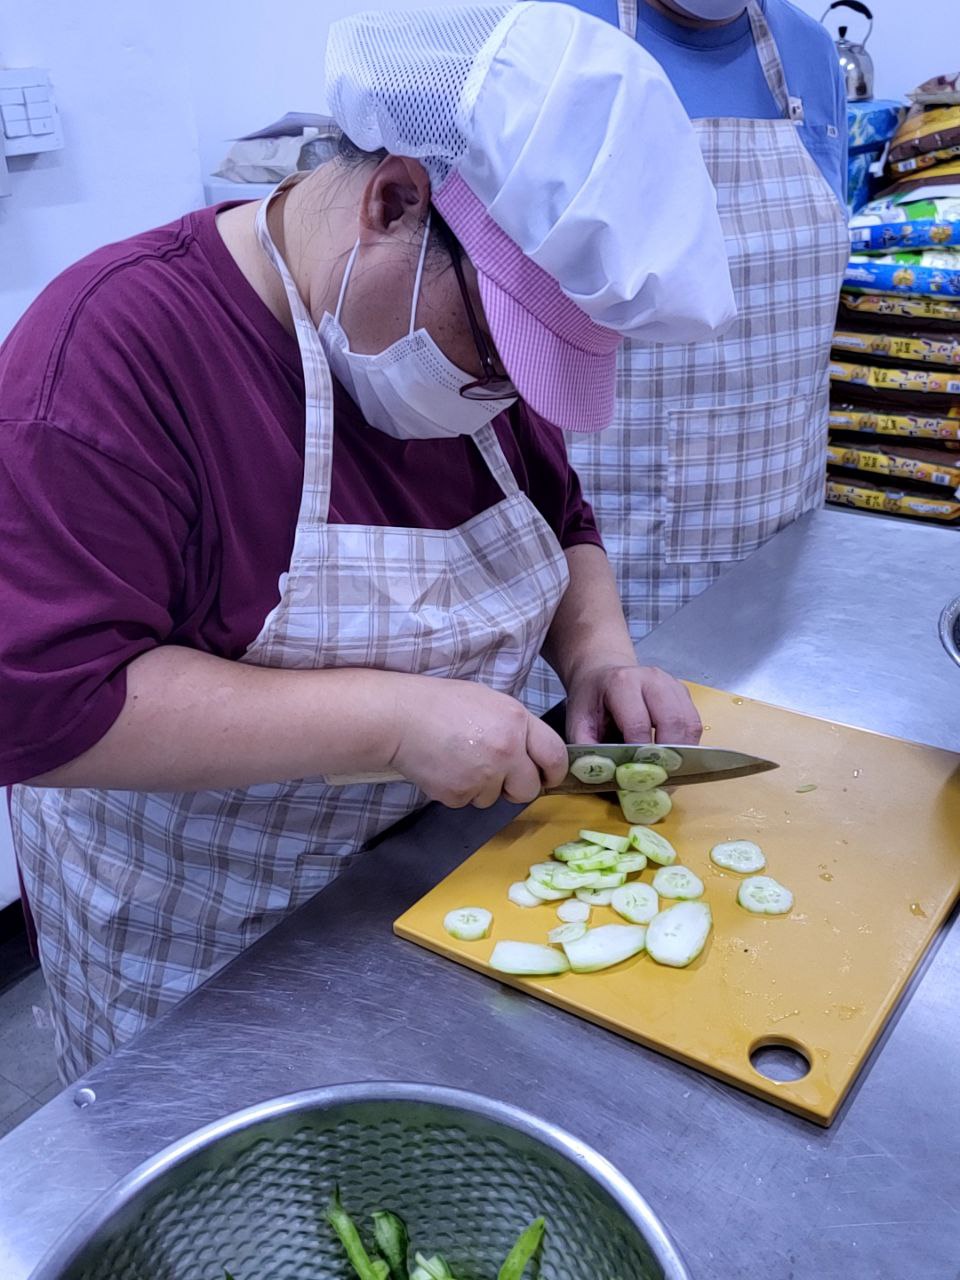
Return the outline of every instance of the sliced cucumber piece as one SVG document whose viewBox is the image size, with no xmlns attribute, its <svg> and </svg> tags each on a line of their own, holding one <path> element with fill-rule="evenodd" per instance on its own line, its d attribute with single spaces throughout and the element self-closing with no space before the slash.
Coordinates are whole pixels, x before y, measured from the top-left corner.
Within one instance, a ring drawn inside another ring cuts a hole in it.
<svg viewBox="0 0 960 1280">
<path fill-rule="evenodd" d="M 564 972 L 570 967 L 563 952 L 544 944 L 538 944 L 515 941 L 500 941 L 495 944 L 490 959 L 490 966 L 497 971 L 520 976 L 550 975 Z"/>
<path fill-rule="evenodd" d="M 532 865 L 529 869 L 529 877 L 547 888 L 572 891 L 578 888 L 592 887 L 596 876 L 594 872 L 577 873 L 567 865 L 555 862 L 545 862 Z"/>
<path fill-rule="evenodd" d="M 588 930 L 579 939 L 564 944 L 564 950 L 574 972 L 583 973 L 595 972 L 622 962 L 634 956 L 644 949 L 646 929 L 643 925 L 610 924 Z"/>
<path fill-rule="evenodd" d="M 619 861 L 619 855 L 610 850 L 599 848 L 595 854 L 581 859 L 572 860 L 565 865 L 577 872 L 586 872 L 590 871 L 615 869 Z"/>
<path fill-rule="evenodd" d="M 592 907 L 597 906 L 610 906 L 614 889 L 582 889 L 576 891 L 576 898 L 580 901 L 587 904 Z"/>
<path fill-rule="evenodd" d="M 623 855 L 618 860 L 615 869 L 629 875 L 643 870 L 647 864 L 647 859 L 644 854 L 636 852 Z"/>
<path fill-rule="evenodd" d="M 525 883 L 526 889 L 534 896 L 544 901 L 559 901 L 572 896 L 574 891 L 569 889 L 562 890 L 552 888 L 530 877 Z"/>
<path fill-rule="evenodd" d="M 618 766 L 616 770 L 616 782 L 619 790 L 631 792 L 645 792 L 658 787 L 668 779 L 667 771 L 659 765 L 635 762 Z"/>
<path fill-rule="evenodd" d="M 561 924 L 548 931 L 548 941 L 554 945 L 561 945 L 575 941 L 587 933 L 587 926 L 585 922 Z"/>
<path fill-rule="evenodd" d="M 533 895 L 527 888 L 523 882 L 516 882 L 509 887 L 507 898 L 514 904 L 524 908 L 530 908 L 542 905 L 543 900 Z"/>
<path fill-rule="evenodd" d="M 559 919 L 566 923 L 584 923 L 589 920 L 591 912 L 590 906 L 584 902 L 577 900 L 562 902 L 556 909 L 556 913 Z"/>
<path fill-rule="evenodd" d="M 756 875 L 747 878 L 740 885 L 737 897 L 738 903 L 750 913 L 778 915 L 786 914 L 793 908 L 794 894 L 770 876 Z"/>
<path fill-rule="evenodd" d="M 622 871 L 610 871 L 612 872 L 594 873 L 594 884 L 582 887 L 589 888 L 600 890 L 615 889 L 620 887 L 626 883 L 627 873 Z"/>
<path fill-rule="evenodd" d="M 710 850 L 710 858 L 718 867 L 743 873 L 753 873 L 762 870 L 766 864 L 766 859 L 759 845 L 749 840 L 734 840 L 717 844 Z"/>
<path fill-rule="evenodd" d="M 678 770 L 683 764 L 682 756 L 671 748 L 652 745 L 651 746 L 638 748 L 634 756 L 634 760 L 639 763 L 647 763 L 657 765 L 666 771 L 668 775 Z"/>
<path fill-rule="evenodd" d="M 570 766 L 570 773 L 582 783 L 599 784 L 610 782 L 615 776 L 615 765 L 613 761 L 597 754 L 585 754 L 574 761 Z"/>
<path fill-rule="evenodd" d="M 677 859 L 677 852 L 669 840 L 657 833 L 651 831 L 645 825 L 637 825 L 630 828 L 630 837 L 633 848 L 652 862 L 662 865 L 672 865 Z"/>
<path fill-rule="evenodd" d="M 712 916 L 708 904 L 698 901 L 678 902 L 660 913 L 648 925 L 646 943 L 648 952 L 657 963 L 672 967 L 686 967 L 702 952 L 712 927 Z"/>
<path fill-rule="evenodd" d="M 701 897 L 705 889 L 702 880 L 688 868 L 676 864 L 668 867 L 661 867 L 654 876 L 652 884 L 661 897 L 672 899 L 691 899 Z"/>
<path fill-rule="evenodd" d="M 444 918 L 443 926 L 447 933 L 458 940 L 467 941 L 474 941 L 487 937 L 493 921 L 492 913 L 484 908 L 466 907 L 449 911 Z"/>
<path fill-rule="evenodd" d="M 616 912 L 632 924 L 647 924 L 659 913 L 659 898 L 653 887 L 644 883 L 629 884 L 613 891 L 611 905 Z"/>
<path fill-rule="evenodd" d="M 562 843 L 553 850 L 553 857 L 559 861 L 566 862 L 587 858 L 601 852 L 600 847 L 581 840 Z"/>
<path fill-rule="evenodd" d="M 583 830 L 579 833 L 581 839 L 592 843 L 605 849 L 610 850 L 618 854 L 625 854 L 629 848 L 629 837 L 623 837 L 592 830 Z"/>
<path fill-rule="evenodd" d="M 648 825 L 654 824 L 668 815 L 672 808 L 672 802 L 668 793 L 659 788 L 644 792 L 622 790 L 618 791 L 618 797 L 624 817 L 628 823 Z"/>
<path fill-rule="evenodd" d="M 568 864 L 558 871 L 552 882 L 551 887 L 558 889 L 568 889 L 573 891 L 579 888 L 588 888 L 599 887 L 601 873 L 597 871 L 578 872 L 573 870 Z"/>
</svg>

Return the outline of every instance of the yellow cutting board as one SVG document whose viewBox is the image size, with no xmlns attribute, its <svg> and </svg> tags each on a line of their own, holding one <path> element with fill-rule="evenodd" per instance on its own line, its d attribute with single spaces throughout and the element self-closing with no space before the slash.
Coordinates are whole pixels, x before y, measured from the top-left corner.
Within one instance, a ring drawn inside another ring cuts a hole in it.
<svg viewBox="0 0 960 1280">
<path fill-rule="evenodd" d="M 690 686 L 706 728 L 703 741 L 780 761 L 780 769 L 736 780 L 675 788 L 673 812 L 655 828 L 675 843 L 681 861 L 703 878 L 715 925 L 704 953 L 685 971 L 658 966 L 646 953 L 601 974 L 528 979 L 499 976 L 487 964 L 495 940 L 543 941 L 558 922 L 553 904 L 526 910 L 507 901 L 507 887 L 585 826 L 624 834 L 627 828 L 617 804 L 599 796 L 549 796 L 534 803 L 396 922 L 397 934 L 822 1124 L 829 1125 L 916 966 L 960 893 L 960 759 L 958 755 L 839 725 L 700 686 Z M 735 838 L 754 839 L 764 847 L 768 873 L 795 891 L 794 909 L 784 917 L 752 916 L 736 904 L 740 875 L 716 868 L 707 857 L 714 843 Z M 787 1082 L 771 1081 L 751 1064 L 751 1053 L 769 1042 L 800 1050 L 811 1064 L 806 1076 Z M 490 939 L 459 943 L 441 925 L 447 910 L 484 905 L 495 913 Z M 593 910 L 591 924 L 612 923 L 619 918 L 607 907 Z M 652 880 L 652 865 L 639 878 Z"/>
</svg>

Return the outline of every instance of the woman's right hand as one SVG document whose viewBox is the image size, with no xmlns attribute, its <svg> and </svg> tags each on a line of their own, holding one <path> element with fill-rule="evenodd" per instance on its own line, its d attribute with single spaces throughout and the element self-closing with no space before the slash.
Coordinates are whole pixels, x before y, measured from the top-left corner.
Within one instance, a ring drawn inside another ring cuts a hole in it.
<svg viewBox="0 0 960 1280">
<path fill-rule="evenodd" d="M 567 751 L 561 738 L 513 698 L 475 682 L 434 677 L 415 676 L 404 678 L 397 691 L 396 714 L 397 745 L 389 764 L 436 801 L 456 809 L 470 804 L 484 809 L 503 797 L 515 803 L 528 803 L 537 797 L 544 786 L 558 785 L 568 773 Z"/>
</svg>

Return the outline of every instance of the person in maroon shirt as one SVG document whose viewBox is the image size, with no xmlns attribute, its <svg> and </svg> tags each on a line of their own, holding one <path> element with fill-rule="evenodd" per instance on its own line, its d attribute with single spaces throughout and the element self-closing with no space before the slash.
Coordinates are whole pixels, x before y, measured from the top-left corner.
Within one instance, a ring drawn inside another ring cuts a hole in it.
<svg viewBox="0 0 960 1280">
<path fill-rule="evenodd" d="M 373 835 L 427 798 L 456 806 L 528 801 L 567 773 L 563 739 L 514 698 L 541 646 L 566 685 L 569 739 L 696 741 L 701 726 L 685 688 L 661 671 L 638 666 L 592 513 L 567 462 L 560 429 L 610 418 L 619 331 L 603 325 L 612 304 L 601 298 L 594 317 L 562 292 L 594 250 L 573 236 L 549 275 L 510 239 L 456 172 L 440 187 L 417 159 L 358 152 L 345 140 L 342 156 L 262 201 L 209 208 L 90 255 L 50 284 L 0 349 L 0 781 L 14 786 L 15 837 L 39 928 L 65 1076 L 85 1070 L 326 881 Z M 539 5 L 523 16 L 536 38 L 564 23 L 572 40 L 605 41 L 608 58 L 635 60 L 661 96 L 666 84 L 635 45 L 566 6 Z M 567 109 L 598 154 L 608 148 L 606 115 L 585 120 L 566 61 L 532 67 L 555 111 Z M 671 157 L 700 181 L 703 166 L 682 107 L 666 98 L 680 140 Z M 646 287 L 631 266 L 617 313 L 650 313 Z M 545 183 L 534 165 L 523 179 L 533 208 Z M 637 116 L 648 91 L 617 80 Z M 570 179 L 604 187 L 603 166 Z M 500 49 L 506 94 L 514 54 Z M 528 123 L 533 148 L 543 119 L 534 110 Z M 612 233 L 634 238 L 632 218 Z M 388 772 L 398 783 L 358 781 Z"/>
</svg>

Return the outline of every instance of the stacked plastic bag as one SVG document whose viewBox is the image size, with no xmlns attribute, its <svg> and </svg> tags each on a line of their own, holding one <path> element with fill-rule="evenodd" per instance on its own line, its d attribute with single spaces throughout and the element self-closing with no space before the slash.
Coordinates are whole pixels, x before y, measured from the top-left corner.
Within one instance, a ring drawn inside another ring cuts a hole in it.
<svg viewBox="0 0 960 1280">
<path fill-rule="evenodd" d="M 960 524 L 960 74 L 931 80 L 910 95 L 915 104 L 892 139 L 887 159 L 888 188 L 854 215 L 851 222 L 852 257 L 845 276 L 831 366 L 831 402 L 827 501 L 914 518 Z"/>
</svg>

